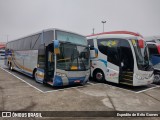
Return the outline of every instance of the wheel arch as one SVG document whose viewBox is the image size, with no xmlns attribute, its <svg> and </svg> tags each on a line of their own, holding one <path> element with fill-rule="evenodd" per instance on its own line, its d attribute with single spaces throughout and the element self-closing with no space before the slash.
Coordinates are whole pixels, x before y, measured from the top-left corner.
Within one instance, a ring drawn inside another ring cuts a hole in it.
<svg viewBox="0 0 160 120">
<path fill-rule="evenodd" d="M 94 69 L 94 70 L 92 74 L 93 77 L 94 75 L 97 71 L 101 71 L 103 73 L 104 77 L 104 80 L 105 78 L 106 80 L 105 75 L 102 69 L 98 68 Z"/>
<path fill-rule="evenodd" d="M 34 78 L 36 77 L 34 75 L 37 70 L 37 68 L 34 68 L 32 75 L 33 79 Z"/>
</svg>

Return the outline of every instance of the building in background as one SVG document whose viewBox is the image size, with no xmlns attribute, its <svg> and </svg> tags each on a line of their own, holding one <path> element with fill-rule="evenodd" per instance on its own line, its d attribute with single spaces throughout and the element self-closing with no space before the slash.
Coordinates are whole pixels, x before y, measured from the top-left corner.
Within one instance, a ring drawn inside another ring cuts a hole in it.
<svg viewBox="0 0 160 120">
<path fill-rule="evenodd" d="M 1 42 L 0 43 L 0 60 L 4 59 L 5 57 L 5 44 L 7 43 Z"/>
<path fill-rule="evenodd" d="M 0 42 L 0 49 L 5 49 L 5 47 L 6 43 L 4 42 Z"/>
</svg>

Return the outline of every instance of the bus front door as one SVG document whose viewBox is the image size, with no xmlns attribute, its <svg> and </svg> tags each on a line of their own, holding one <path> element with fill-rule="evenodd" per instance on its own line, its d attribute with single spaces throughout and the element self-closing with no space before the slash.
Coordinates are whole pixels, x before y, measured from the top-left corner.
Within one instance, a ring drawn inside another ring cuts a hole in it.
<svg viewBox="0 0 160 120">
<path fill-rule="evenodd" d="M 120 71 L 119 82 L 123 84 L 132 85 L 133 85 L 133 73 L 134 63 L 132 51 L 129 43 L 127 40 L 121 40 L 119 47 L 119 51 L 120 63 Z"/>
<path fill-rule="evenodd" d="M 53 50 L 54 52 L 53 45 L 54 44 L 51 44 L 47 46 L 46 49 L 46 65 L 45 78 L 47 82 L 47 83 L 52 84 L 53 84 L 54 69 L 54 63 L 55 65 L 54 60 L 54 54 Z"/>
</svg>

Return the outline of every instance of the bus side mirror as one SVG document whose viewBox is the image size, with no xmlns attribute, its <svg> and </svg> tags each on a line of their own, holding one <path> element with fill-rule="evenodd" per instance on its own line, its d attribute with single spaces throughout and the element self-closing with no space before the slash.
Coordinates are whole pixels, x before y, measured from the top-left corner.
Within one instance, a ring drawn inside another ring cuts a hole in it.
<svg viewBox="0 0 160 120">
<path fill-rule="evenodd" d="M 59 43 L 60 45 L 59 40 L 53 40 L 54 50 L 54 54 L 60 54 Z"/>
<path fill-rule="evenodd" d="M 96 48 L 92 47 L 90 47 L 90 57 L 91 59 L 99 57 L 98 56 L 98 50 Z"/>
</svg>

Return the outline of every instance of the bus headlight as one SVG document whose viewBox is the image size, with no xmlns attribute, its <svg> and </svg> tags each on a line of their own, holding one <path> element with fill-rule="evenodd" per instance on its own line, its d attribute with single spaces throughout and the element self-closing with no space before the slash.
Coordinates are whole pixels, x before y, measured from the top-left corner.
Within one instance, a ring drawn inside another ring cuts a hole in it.
<svg viewBox="0 0 160 120">
<path fill-rule="evenodd" d="M 135 74 L 135 77 L 139 80 L 144 80 L 144 77 L 141 76 L 137 74 Z"/>
<path fill-rule="evenodd" d="M 62 73 L 56 73 L 57 75 L 62 77 L 66 77 L 66 74 Z"/>
<path fill-rule="evenodd" d="M 85 75 L 88 76 L 90 74 L 88 73 Z"/>
</svg>

